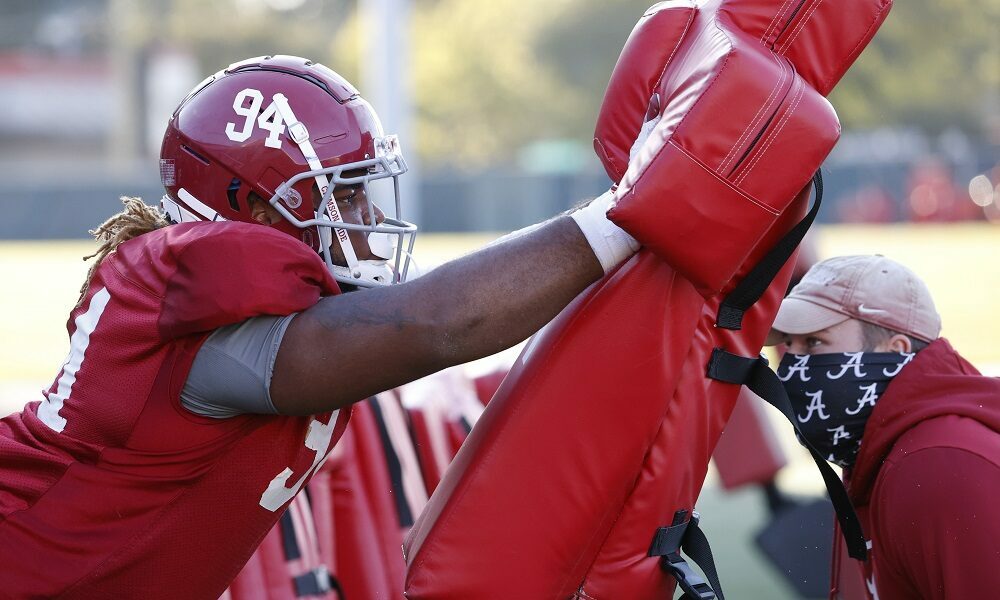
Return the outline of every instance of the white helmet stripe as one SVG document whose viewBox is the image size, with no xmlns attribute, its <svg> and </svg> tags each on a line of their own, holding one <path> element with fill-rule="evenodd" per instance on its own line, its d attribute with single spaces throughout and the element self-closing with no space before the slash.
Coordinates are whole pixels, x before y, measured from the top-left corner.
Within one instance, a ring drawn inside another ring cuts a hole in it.
<svg viewBox="0 0 1000 600">
<path fill-rule="evenodd" d="M 222 221 L 227 220 L 220 216 L 216 211 L 199 200 L 184 188 L 179 188 L 177 194 L 179 198 L 186 204 L 190 210 L 194 212 L 200 219 L 210 221 Z"/>
<path fill-rule="evenodd" d="M 286 124 L 289 137 L 296 143 L 303 154 L 311 170 L 319 170 L 323 168 L 310 141 L 307 128 L 295 116 L 286 97 L 282 93 L 273 95 L 273 101 Z M 352 274 L 358 273 L 358 260 L 346 230 L 338 228 L 333 230 L 345 257 L 348 267 Z M 315 175 L 315 180 L 321 193 L 325 197 L 329 194 L 330 200 L 327 204 L 328 211 L 332 220 L 336 222 L 344 222 L 332 194 L 332 190 L 328 190 L 330 182 L 326 175 Z"/>
</svg>

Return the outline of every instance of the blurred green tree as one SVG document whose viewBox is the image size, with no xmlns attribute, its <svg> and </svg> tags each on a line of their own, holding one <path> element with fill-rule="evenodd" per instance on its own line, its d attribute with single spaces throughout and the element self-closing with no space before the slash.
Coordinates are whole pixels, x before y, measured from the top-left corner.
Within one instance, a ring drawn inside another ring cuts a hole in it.
<svg viewBox="0 0 1000 600">
<path fill-rule="evenodd" d="M 871 128 L 886 125 L 911 125 L 935 133 L 950 127 L 960 127 L 971 133 L 981 132 L 990 121 L 1000 118 L 1000 39 L 1000 0 L 905 0 L 895 4 L 887 20 L 873 41 L 831 95 L 831 101 L 837 109 L 845 127 Z"/>
<path fill-rule="evenodd" d="M 413 140 L 407 140 L 427 168 L 474 168 L 516 162 L 520 148 L 536 140 L 549 139 L 589 147 L 593 124 L 608 77 L 630 29 L 652 0 L 558 0 L 529 4 L 516 0 L 413 0 L 410 36 L 413 43 L 411 81 L 417 112 Z M 845 127 L 915 126 L 934 133 L 956 126 L 976 136 L 991 126 L 1000 128 L 1000 0 L 908 0 L 897 2 L 880 33 L 831 96 Z M 278 52 L 318 58 L 357 83 L 364 58 L 355 0 L 304 0 L 294 10 L 275 10 L 267 0 L 157 0 L 147 3 L 132 34 L 137 43 L 155 43 L 156 39 L 186 46 L 196 53 L 206 73 L 247 56 Z"/>
</svg>

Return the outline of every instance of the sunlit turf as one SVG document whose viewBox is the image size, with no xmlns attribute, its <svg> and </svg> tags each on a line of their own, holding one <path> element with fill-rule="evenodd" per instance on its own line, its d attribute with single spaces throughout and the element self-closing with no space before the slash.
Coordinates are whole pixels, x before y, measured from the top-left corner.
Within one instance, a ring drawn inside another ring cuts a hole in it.
<svg viewBox="0 0 1000 600">
<path fill-rule="evenodd" d="M 879 252 L 909 265 L 928 282 L 943 318 L 945 334 L 973 363 L 989 367 L 1000 364 L 1000 322 L 994 318 L 996 302 L 1000 291 L 1000 228 L 984 224 L 966 225 L 904 226 L 827 226 L 817 230 L 817 241 L 821 256 L 851 253 Z M 0 381 L 49 380 L 64 358 L 68 343 L 65 327 L 68 310 L 74 303 L 88 265 L 79 259 L 94 247 L 87 241 L 0 242 L 0 276 L 4 283 L 0 298 Z M 417 239 L 416 255 L 421 267 L 425 268 L 473 250 L 496 237 L 488 234 L 425 234 Z"/>
<path fill-rule="evenodd" d="M 1000 375 L 1000 326 L 993 311 L 1000 289 L 1000 227 L 976 224 L 939 226 L 829 226 L 818 229 L 816 239 L 821 257 L 852 253 L 881 253 L 909 265 L 929 283 L 944 321 L 944 333 L 974 364 Z M 25 390 L 36 390 L 51 382 L 67 352 L 66 316 L 74 302 L 88 266 L 79 258 L 93 250 L 93 244 L 85 241 L 51 242 L 0 242 L 0 276 L 3 282 L 0 311 L 0 414 L 19 408 L 27 398 Z M 697 505 L 703 516 L 703 527 L 709 534 L 726 591 L 741 598 L 779 600 L 793 597 L 787 586 L 756 553 L 751 536 L 765 523 L 764 501 L 757 490 L 745 488 L 734 494 L 722 492 L 712 474 Z M 819 493 L 823 486 L 813 464 L 793 441 L 789 426 L 775 417 L 775 430 L 792 462 L 778 477 L 782 488 L 795 493 Z M 488 234 L 421 235 L 417 241 L 417 258 L 424 269 L 482 246 L 497 236 Z"/>
<path fill-rule="evenodd" d="M 940 225 L 854 226 L 825 227 L 818 230 L 817 243 L 822 257 L 846 254 L 879 253 L 907 265 L 927 282 L 943 320 L 942 335 L 948 338 L 958 350 L 976 365 L 1000 376 L 1000 323 L 996 318 L 996 309 L 1000 288 L 1000 226 L 983 223 Z"/>
</svg>

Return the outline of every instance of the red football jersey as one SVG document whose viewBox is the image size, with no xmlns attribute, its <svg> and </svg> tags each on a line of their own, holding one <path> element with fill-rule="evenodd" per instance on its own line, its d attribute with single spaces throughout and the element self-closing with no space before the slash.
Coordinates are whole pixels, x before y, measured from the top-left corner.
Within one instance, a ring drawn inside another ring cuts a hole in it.
<svg viewBox="0 0 1000 600">
<path fill-rule="evenodd" d="M 254 224 L 224 222 L 171 225 L 121 244 L 94 273 L 85 299 L 71 314 L 68 325 L 72 350 L 45 398 L 0 421 L 0 597 L 215 598 L 222 593 L 298 491 L 319 467 L 347 424 L 350 410 L 305 417 L 247 415 L 221 420 L 197 416 L 180 407 L 179 395 L 197 351 L 211 330 L 261 314 L 283 315 L 304 309 L 340 290 L 321 259 L 308 247 L 288 235 Z"/>
</svg>

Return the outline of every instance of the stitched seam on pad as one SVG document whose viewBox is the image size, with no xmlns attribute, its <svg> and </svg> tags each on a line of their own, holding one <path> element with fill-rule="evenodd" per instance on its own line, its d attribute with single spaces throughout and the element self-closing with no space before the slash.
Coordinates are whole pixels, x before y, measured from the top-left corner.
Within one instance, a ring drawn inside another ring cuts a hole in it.
<svg viewBox="0 0 1000 600">
<path fill-rule="evenodd" d="M 765 40 L 773 29 L 775 25 L 781 16 L 784 12 L 788 4 L 791 0 L 786 0 L 779 8 L 777 13 L 772 17 L 772 20 L 766 29 L 763 31 L 759 41 L 762 44 L 766 44 Z"/>
<path fill-rule="evenodd" d="M 787 52 L 790 47 L 805 28 L 814 13 L 823 2 L 823 0 L 818 0 L 811 5 L 793 30 L 792 34 L 781 46 L 780 52 L 783 53 Z"/>
<path fill-rule="evenodd" d="M 731 148 L 729 152 L 720 164 L 718 168 L 720 172 L 724 171 L 729 162 L 734 156 L 738 149 L 744 141 L 744 137 L 749 138 L 750 132 L 754 128 L 759 118 L 761 118 L 766 109 L 771 103 L 776 96 L 784 77 L 782 76 L 776 82 L 774 87 L 766 99 L 738 139 Z M 779 70 L 783 73 L 782 65 L 778 61 L 773 52 L 769 52 L 771 57 L 779 65 Z"/>
<path fill-rule="evenodd" d="M 799 22 L 793 30 L 791 35 L 782 43 L 782 53 L 787 52 L 799 36 L 806 28 L 813 15 L 815 12 L 823 2 L 823 0 L 813 1 L 807 9 Z"/>
<path fill-rule="evenodd" d="M 774 50 L 780 53 L 784 53 L 788 46 L 790 40 L 797 36 L 797 32 L 803 25 L 807 19 L 807 13 L 809 13 L 814 0 L 807 0 L 803 2 L 799 17 L 793 24 L 789 23 L 793 28 L 784 32 L 786 36 L 780 43 L 775 45 Z"/>
<path fill-rule="evenodd" d="M 737 183 L 741 183 L 749 174 L 753 168 L 761 159 L 769 148 L 778 137 L 782 129 L 791 119 L 802 99 L 805 95 L 805 85 L 803 84 L 798 95 L 768 140 L 744 171 L 738 179 Z"/>
<path fill-rule="evenodd" d="M 688 32 L 695 16 L 697 12 L 696 6 L 690 13 L 682 33 L 669 56 L 658 78 L 656 87 L 659 88 L 663 81 L 663 77 L 669 65 Z M 633 189 L 638 179 L 648 168 L 666 145 L 669 139 L 661 140 L 660 146 L 650 158 L 641 172 L 637 173 L 633 179 L 625 182 L 626 188 Z M 622 178 L 624 180 L 629 171 L 629 161 L 626 165 Z M 683 120 L 676 126 L 679 128 Z"/>
<path fill-rule="evenodd" d="M 719 172 L 724 172 L 731 159 L 735 159 L 738 150 L 746 140 L 749 140 L 752 131 L 755 130 L 758 120 L 762 120 L 766 110 L 777 97 L 779 89 L 781 88 L 785 78 L 783 65 L 778 60 L 773 52 L 769 52 L 771 58 L 778 65 L 781 75 L 776 82 L 772 90 L 753 118 L 717 168 Z"/>
<path fill-rule="evenodd" d="M 786 10 L 790 4 L 791 4 L 797 0 L 786 0 L 780 8 L 778 13 L 774 17 L 771 23 L 760 38 L 760 43 L 766 46 L 767 42 L 765 41 L 785 14 Z"/>
<path fill-rule="evenodd" d="M 735 158 L 735 154 L 747 138 L 749 140 L 750 132 L 755 129 L 759 118 L 761 119 L 766 109 L 777 95 L 779 89 L 784 77 L 780 77 L 775 83 L 775 85 L 770 93 L 746 127 L 718 167 L 719 172 L 724 171 L 731 159 Z M 771 52 L 771 54 L 772 60 L 778 61 Z M 781 67 L 779 62 L 779 68 Z"/>
<path fill-rule="evenodd" d="M 657 80 L 657 88 L 663 81 L 663 77 L 671 63 L 674 56 L 684 40 L 696 14 L 698 13 L 697 7 L 693 7 L 690 11 L 687 21 L 670 54 L 669 54 Z"/>
<path fill-rule="evenodd" d="M 699 168 L 708 173 L 714 179 L 720 182 L 744 199 L 758 207 L 776 216 L 781 212 L 760 202 L 738 188 L 731 182 L 721 176 L 673 141 L 668 142 L 686 156 Z"/>
<path fill-rule="evenodd" d="M 761 156 L 772 143 L 775 137 L 782 128 L 804 93 L 804 87 L 802 87 L 798 93 L 789 104 L 791 105 L 787 112 L 783 114 L 772 130 L 761 139 L 762 145 L 752 158 L 748 157 L 748 163 L 743 166 L 743 170 L 736 177 L 734 183 L 738 185 L 744 180 L 754 164 L 759 161 Z M 794 89 L 797 79 L 795 70 L 787 61 L 782 63 L 783 71 L 789 73 L 792 80 L 789 92 L 791 93 Z M 780 103 L 776 110 L 780 110 Z"/>
<path fill-rule="evenodd" d="M 726 57 L 719 69 L 709 84 L 680 121 L 674 130 L 675 132 L 681 129 L 686 120 L 690 118 L 696 107 L 702 102 L 704 98 L 711 90 L 717 82 L 720 76 L 726 69 L 733 52 L 733 44 L 732 39 L 724 29 L 719 25 L 717 17 L 713 22 L 714 27 L 728 40 L 730 48 L 730 52 L 727 52 Z"/>
<path fill-rule="evenodd" d="M 776 139 L 778 139 L 780 133 L 783 128 L 791 119 L 802 99 L 805 95 L 805 85 L 803 84 L 802 88 L 790 107 L 777 126 L 774 131 L 760 151 L 748 165 L 738 179 L 740 183 L 747 177 L 754 167 L 762 158 L 766 152 Z"/>
<path fill-rule="evenodd" d="M 741 173 L 737 175 L 734 184 L 738 185 L 742 183 L 756 164 L 771 145 L 791 116 L 803 96 L 805 90 L 803 85 L 800 91 L 792 101 L 788 110 L 784 113 L 770 133 L 762 140 L 763 144 L 744 167 Z M 792 73 L 793 78 L 792 85 L 795 86 L 794 71 Z"/>
</svg>

